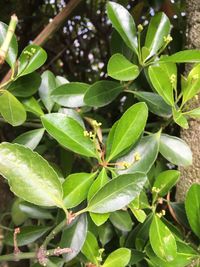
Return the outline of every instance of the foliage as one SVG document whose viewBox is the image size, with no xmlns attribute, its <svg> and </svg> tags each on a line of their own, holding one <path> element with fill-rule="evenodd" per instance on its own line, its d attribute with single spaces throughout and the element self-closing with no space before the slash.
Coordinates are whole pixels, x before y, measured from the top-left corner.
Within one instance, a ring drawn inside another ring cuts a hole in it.
<svg viewBox="0 0 200 267">
<path fill-rule="evenodd" d="M 24 132 L 11 142 L 1 142 L 0 147 L 0 173 L 5 178 L 16 198 L 11 211 L 12 221 L 9 228 L 3 226 L 5 233 L 3 252 L 13 246 L 14 253 L 0 256 L 0 261 L 18 260 L 29 258 L 31 266 L 102 266 L 106 267 L 145 266 L 186 266 L 194 259 L 199 260 L 200 216 L 199 184 L 195 184 L 189 189 L 184 206 L 170 200 L 170 192 L 179 180 L 180 173 L 176 168 L 180 166 L 185 167 L 192 163 L 192 154 L 187 144 L 179 138 L 168 133 L 167 127 L 175 124 L 188 129 L 188 118 L 200 117 L 199 109 L 191 110 L 188 101 L 195 98 L 199 91 L 200 76 L 199 75 L 200 51 L 194 50 L 181 51 L 172 55 L 166 54 L 166 49 L 172 40 L 170 33 L 170 21 L 164 13 L 158 13 L 151 19 L 146 32 L 141 24 L 136 25 L 130 13 L 120 4 L 113 2 L 107 2 L 107 14 L 117 34 L 117 42 L 123 44 L 123 48 L 112 55 L 108 62 L 107 71 L 110 78 L 90 84 L 79 82 L 69 82 L 63 77 L 56 76 L 50 71 L 44 71 L 41 77 L 35 72 L 46 62 L 47 54 L 41 47 L 34 45 L 27 46 L 18 58 L 16 37 L 14 35 L 11 43 L 13 55 L 7 54 L 6 60 L 11 67 L 12 73 L 11 79 L 0 86 L 0 111 L 2 120 L 14 126 L 25 126 L 29 123 L 38 129 Z M 113 124 L 99 112 L 110 105 L 120 106 L 121 115 Z M 178 63 L 196 63 L 186 78 L 178 70 Z M 143 78 L 148 85 L 146 91 L 140 91 L 138 85 Z M 46 156 L 55 154 L 59 157 L 60 161 L 53 162 Z M 37 251 L 30 243 L 37 242 Z M 7 27 L 2 22 L 1 26 L 6 33 Z M 25 245 L 29 252 L 22 252 Z M 0 38 L 0 44 L 4 43 L 4 38 Z M 35 258 L 39 263 L 34 263 Z"/>
</svg>

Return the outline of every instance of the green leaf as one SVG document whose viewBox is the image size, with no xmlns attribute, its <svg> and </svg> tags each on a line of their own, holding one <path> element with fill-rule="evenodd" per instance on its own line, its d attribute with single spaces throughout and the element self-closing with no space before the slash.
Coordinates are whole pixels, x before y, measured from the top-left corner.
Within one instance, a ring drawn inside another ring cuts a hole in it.
<svg viewBox="0 0 200 267">
<path fill-rule="evenodd" d="M 149 58 L 154 55 L 155 55 L 158 50 L 165 44 L 164 39 L 164 37 L 167 37 L 170 32 L 170 26 L 171 28 L 170 22 L 167 16 L 162 12 L 160 12 L 155 15 L 155 16 L 151 18 L 148 28 L 145 41 L 145 47 L 147 47 L 149 49 L 150 53 L 148 57 Z"/>
<path fill-rule="evenodd" d="M 189 116 L 193 118 L 200 118 L 200 107 L 195 109 L 194 109 L 190 111 L 184 112 L 184 114 Z"/>
<path fill-rule="evenodd" d="M 143 210 L 136 208 L 135 208 L 130 205 L 130 208 L 133 214 L 138 221 L 138 222 L 143 223 L 146 219 L 147 215 L 146 214 Z"/>
<path fill-rule="evenodd" d="M 94 179 L 96 175 L 96 173 L 75 173 L 68 176 L 62 186 L 63 186 L 63 198 L 64 204 L 67 209 L 70 208 L 74 207 L 81 203 L 82 201 L 86 199 L 88 192 L 89 189 L 92 184 Z"/>
<path fill-rule="evenodd" d="M 195 63 L 195 62 L 199 63 L 200 61 L 200 51 L 198 50 L 185 50 L 176 53 L 170 56 L 166 56 L 161 58 L 159 61 L 159 63 L 163 62 L 167 62 L 184 63 Z"/>
<path fill-rule="evenodd" d="M 34 242 L 46 233 L 49 229 L 49 227 L 43 226 L 22 226 L 24 227 L 20 227 L 20 232 L 21 233 L 17 234 L 17 242 L 18 246 L 22 246 L 27 245 Z M 11 246 L 14 246 L 13 241 L 13 232 L 9 232 L 5 237 L 5 243 Z"/>
<path fill-rule="evenodd" d="M 19 207 L 20 203 L 24 200 L 22 200 L 18 198 L 17 197 L 12 205 L 11 212 L 11 214 L 12 220 L 15 226 L 21 225 L 23 223 L 27 220 L 27 216 L 24 212 L 20 210 L 20 205 Z"/>
<path fill-rule="evenodd" d="M 15 35 L 13 35 L 13 36 L 10 43 L 7 55 L 6 56 L 6 61 L 12 69 L 14 66 L 17 58 L 18 50 L 18 46 L 17 39 Z M 9 26 L 2 22 L 0 22 L 0 45 L 1 47 L 5 39 L 7 33 L 8 27 Z"/>
<path fill-rule="evenodd" d="M 140 173 L 137 173 L 133 174 L 127 174 L 116 177 L 115 179 L 110 181 L 101 188 L 94 196 L 89 202 L 87 207 L 86 210 L 90 212 L 101 213 L 112 212 L 118 210 L 119 210 L 124 207 L 128 204 L 136 197 L 139 195 L 147 179 L 145 175 Z"/>
<path fill-rule="evenodd" d="M 171 107 L 167 104 L 166 103 L 161 96 L 155 93 L 150 92 L 134 91 L 133 91 L 139 101 L 144 101 L 147 105 L 149 109 L 150 112 L 159 116 L 168 118 L 169 117 L 171 116 L 172 110 L 171 112 Z"/>
<path fill-rule="evenodd" d="M 18 100 L 18 99 L 9 92 L 5 90 L 0 92 L 0 112 L 2 116 L 5 120 L 6 121 L 13 126 L 18 126 L 24 123 L 26 119 L 26 112 L 23 106 Z"/>
<path fill-rule="evenodd" d="M 41 75 L 42 80 L 41 84 L 39 88 L 39 95 L 44 105 L 48 111 L 50 113 L 54 105 L 54 102 L 52 96 L 51 98 L 51 94 L 56 87 L 56 82 L 55 77 L 53 73 L 47 70 L 48 71 L 43 72 L 42 77 Z"/>
<path fill-rule="evenodd" d="M 181 139 L 177 137 L 168 135 L 166 134 L 161 134 L 160 143 L 160 148 L 159 150 L 163 157 L 164 157 L 169 161 L 174 164 L 180 166 L 188 166 L 192 164 L 192 153 L 188 145 Z"/>
<path fill-rule="evenodd" d="M 58 112 L 58 113 L 62 113 L 67 115 L 69 117 L 73 118 L 75 120 L 85 129 L 85 126 L 83 120 L 80 115 L 76 110 L 68 108 L 60 108 Z"/>
<path fill-rule="evenodd" d="M 60 246 L 62 248 L 67 248 L 65 247 L 71 248 L 74 250 L 72 252 L 67 254 L 63 254 L 63 259 L 64 257 L 65 262 L 68 262 L 75 258 L 81 250 L 84 243 L 86 239 L 87 233 L 88 224 L 87 222 L 87 218 L 86 214 L 82 214 L 77 218 L 69 225 L 63 231 L 61 239 Z"/>
<path fill-rule="evenodd" d="M 194 233 L 200 238 L 200 185 L 198 184 L 193 184 L 188 191 L 186 196 L 185 205 L 186 212 L 189 223 Z"/>
<path fill-rule="evenodd" d="M 118 32 L 128 47 L 132 49 L 137 55 L 138 53 L 138 46 L 136 29 L 134 20 L 130 13 L 122 6 L 120 4 L 112 2 L 108 2 L 107 7 L 107 12 L 108 16 L 111 21 L 113 26 Z"/>
<path fill-rule="evenodd" d="M 164 100 L 167 104 L 172 106 L 174 105 L 173 88 L 172 84 L 170 80 L 170 79 L 166 73 L 161 67 L 157 66 L 150 66 L 148 70 L 149 77 L 151 82 L 153 86 L 157 92 Z"/>
<path fill-rule="evenodd" d="M 159 148 L 160 133 L 156 133 L 158 134 L 154 134 L 147 136 L 143 137 L 129 153 L 122 157 L 117 160 L 117 162 L 124 162 L 128 163 L 127 168 L 123 170 L 119 168 L 118 173 L 121 174 L 133 173 L 137 171 L 139 172 L 148 173 L 149 171 L 156 159 L 158 154 Z"/>
<path fill-rule="evenodd" d="M 67 107 L 75 108 L 85 106 L 85 104 L 83 100 L 85 92 L 89 88 L 89 84 L 77 82 L 72 82 L 60 86 L 55 89 L 51 94 L 51 96 L 54 101 L 62 106 Z"/>
<path fill-rule="evenodd" d="M 167 227 L 160 219 L 158 215 L 154 215 L 150 228 L 149 236 L 151 245 L 153 250 L 157 256 L 165 261 L 170 262 L 174 260 L 176 258 L 177 252 L 176 242 L 174 237 L 170 231 Z"/>
<path fill-rule="evenodd" d="M 98 226 L 99 226 L 105 223 L 108 219 L 110 215 L 110 213 L 105 213 L 101 214 L 95 213 L 90 212 L 90 216 L 93 222 Z"/>
<path fill-rule="evenodd" d="M 86 105 L 94 107 L 101 107 L 106 105 L 113 101 L 123 90 L 123 86 L 116 82 L 110 81 L 106 81 L 102 80 L 104 81 L 99 81 L 90 86 L 86 92 L 84 97 L 84 101 Z"/>
<path fill-rule="evenodd" d="M 138 66 L 133 64 L 121 54 L 117 53 L 118 54 L 114 54 L 109 60 L 107 68 L 108 74 L 111 77 L 117 80 L 124 81 L 128 81 L 133 80 L 137 78 L 139 74 L 139 70 Z"/>
<path fill-rule="evenodd" d="M 159 194 L 158 195 L 162 197 L 165 196 L 178 181 L 180 177 L 180 172 L 176 170 L 166 170 L 168 171 L 161 172 L 156 179 L 153 186 L 155 188 L 159 190 L 157 191 L 155 192 Z"/>
<path fill-rule="evenodd" d="M 189 127 L 188 122 L 186 118 L 183 113 L 179 110 L 177 110 L 174 108 L 172 109 L 173 113 L 173 118 L 176 123 L 180 126 L 185 129 L 188 129 Z"/>
<path fill-rule="evenodd" d="M 47 55 L 45 51 L 40 47 L 36 45 L 32 44 L 25 47 L 25 48 L 22 52 L 18 60 L 18 74 L 16 75 L 21 76 L 26 75 L 33 72 L 34 71 L 41 67 L 45 62 L 47 58 Z"/>
<path fill-rule="evenodd" d="M 84 244 L 81 250 L 81 252 L 85 255 L 88 260 L 96 265 L 98 265 L 97 256 L 98 258 L 99 252 L 99 248 L 98 243 L 96 238 L 92 233 L 88 231 L 87 234 L 87 236 Z"/>
<path fill-rule="evenodd" d="M 126 248 L 120 248 L 116 250 L 109 255 L 102 266 L 103 267 L 126 267 L 128 264 L 130 260 L 131 256 L 131 250 Z"/>
<path fill-rule="evenodd" d="M 57 140 L 60 144 L 76 153 L 87 156 L 88 157 L 97 157 L 95 147 L 93 142 L 89 137 L 85 136 L 84 135 L 84 130 L 78 122 L 64 114 L 58 113 L 51 113 L 53 114 L 48 114 L 41 117 L 42 123 L 44 127 L 51 136 Z"/>
<path fill-rule="evenodd" d="M 183 94 L 183 98 L 182 102 L 183 104 L 185 103 L 192 98 L 197 94 L 199 93 L 200 89 L 200 77 L 199 72 L 200 74 L 200 64 L 198 64 L 189 72 L 186 83 L 186 87 L 183 87 L 182 90 Z"/>
<path fill-rule="evenodd" d="M 62 199 L 63 194 L 61 184 L 57 175 L 53 169 L 44 158 L 43 159 L 40 155 L 21 145 L 16 144 L 4 143 L 0 143 L 0 173 L 7 179 L 10 186 L 11 191 L 15 193 L 19 197 L 27 201 L 37 205 L 48 206 L 56 206 L 61 207 L 63 206 Z"/>
<path fill-rule="evenodd" d="M 98 228 L 99 239 L 102 245 L 103 246 L 104 246 L 108 243 L 109 243 L 111 239 L 112 239 L 114 235 L 114 231 L 112 226 L 110 222 L 106 222 L 106 223 L 102 225 L 99 227 Z"/>
<path fill-rule="evenodd" d="M 39 87 L 41 82 L 41 78 L 39 74 L 35 72 L 25 76 L 20 77 L 9 85 L 8 90 L 15 96 L 24 98 L 29 97 L 35 94 L 37 91 Z"/>
<path fill-rule="evenodd" d="M 25 214 L 28 218 L 37 219 L 53 219 L 53 217 L 49 210 L 43 208 L 27 202 L 21 201 L 19 204 L 19 210 Z"/>
<path fill-rule="evenodd" d="M 21 144 L 27 147 L 28 147 L 33 150 L 37 147 L 40 142 L 42 138 L 44 133 L 44 129 L 42 127 L 41 129 L 37 129 L 26 132 L 22 134 L 15 139 L 14 139 L 12 143 L 16 143 Z"/>
<path fill-rule="evenodd" d="M 114 226 L 116 228 L 123 232 L 127 232 L 131 231 L 133 224 L 132 220 L 128 212 L 129 211 L 118 210 L 120 211 L 116 211 L 112 213 L 111 212 L 110 218 L 109 218 L 112 223 Z"/>
<path fill-rule="evenodd" d="M 30 98 L 29 98 L 22 100 L 22 102 L 26 110 L 27 111 L 32 113 L 39 117 L 43 115 L 44 115 L 44 114 L 37 100 L 33 97 L 32 97 Z"/>
<path fill-rule="evenodd" d="M 141 102 L 134 105 L 129 108 L 123 115 L 120 119 L 116 127 L 113 140 L 112 141 L 112 147 L 110 153 L 110 155 L 107 155 L 108 161 L 109 161 L 114 158 L 127 148 L 134 144 L 137 140 L 141 134 L 145 127 L 148 115 L 148 110 L 146 104 Z"/>
</svg>

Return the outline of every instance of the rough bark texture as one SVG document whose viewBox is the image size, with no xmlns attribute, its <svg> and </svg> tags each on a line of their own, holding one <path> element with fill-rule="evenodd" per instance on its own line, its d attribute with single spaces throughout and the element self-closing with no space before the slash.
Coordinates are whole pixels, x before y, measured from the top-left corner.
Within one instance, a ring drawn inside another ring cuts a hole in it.
<svg viewBox="0 0 200 267">
<path fill-rule="evenodd" d="M 193 153 L 193 163 L 191 167 L 185 168 L 181 168 L 181 179 L 177 187 L 177 192 L 176 197 L 178 201 L 184 201 L 186 193 L 188 189 L 192 183 L 200 183 L 200 121 L 194 120 L 190 120 L 189 125 L 189 130 L 181 130 L 181 136 L 187 143 L 190 147 Z M 186 0 L 187 16 L 187 49 L 200 49 L 200 0 Z M 190 102 L 191 109 L 195 108 L 200 106 L 200 95 L 198 100 Z M 190 66 L 187 66 L 186 72 L 189 70 Z"/>
</svg>

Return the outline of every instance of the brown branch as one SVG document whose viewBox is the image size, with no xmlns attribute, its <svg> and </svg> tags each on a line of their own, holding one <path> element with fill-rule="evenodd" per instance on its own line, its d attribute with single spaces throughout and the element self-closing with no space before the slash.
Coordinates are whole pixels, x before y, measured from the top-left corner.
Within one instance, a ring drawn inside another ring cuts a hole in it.
<svg viewBox="0 0 200 267">
<path fill-rule="evenodd" d="M 65 20 L 72 12 L 77 6 L 81 1 L 82 0 L 70 0 L 69 2 L 54 18 L 38 35 L 33 41 L 34 44 L 39 45 L 44 45 L 48 40 L 58 29 L 63 24 Z M 8 81 L 11 75 L 11 69 L 4 77 L 2 81 L 2 83 Z"/>
</svg>

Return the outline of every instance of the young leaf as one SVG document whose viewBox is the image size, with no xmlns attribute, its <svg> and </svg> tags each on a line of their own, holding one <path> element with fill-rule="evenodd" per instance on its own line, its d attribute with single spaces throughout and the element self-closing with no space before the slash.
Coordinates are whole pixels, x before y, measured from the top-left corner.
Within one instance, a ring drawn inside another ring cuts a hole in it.
<svg viewBox="0 0 200 267">
<path fill-rule="evenodd" d="M 150 53 L 148 57 L 148 58 L 156 54 L 157 51 L 165 44 L 164 41 L 164 37 L 167 37 L 170 32 L 170 22 L 167 16 L 163 12 L 159 12 L 161 13 L 157 13 L 154 17 L 151 18 L 148 28 L 145 41 L 145 47 L 147 47 L 149 49 Z"/>
<path fill-rule="evenodd" d="M 87 236 L 84 244 L 81 250 L 81 252 L 85 255 L 88 260 L 96 265 L 98 265 L 97 257 L 99 256 L 99 248 L 98 243 L 96 238 L 92 233 L 88 231 L 87 234 Z"/>
<path fill-rule="evenodd" d="M 139 172 L 148 173 L 148 172 L 152 166 L 156 159 L 158 154 L 159 149 L 160 133 L 156 133 L 158 134 L 154 134 L 147 136 L 143 137 L 129 153 L 122 157 L 117 160 L 117 162 L 124 162 L 128 163 L 128 167 L 124 170 L 120 170 L 120 165 L 119 168 L 118 173 L 121 174 L 129 173 L 133 173 L 137 171 Z"/>
<path fill-rule="evenodd" d="M 193 184 L 188 191 L 186 196 L 185 205 L 186 212 L 189 223 L 194 233 L 200 238 L 200 185 L 198 184 Z"/>
<path fill-rule="evenodd" d="M 14 66 L 17 58 L 18 50 L 18 46 L 17 39 L 15 35 L 13 35 L 13 36 L 10 43 L 7 55 L 6 56 L 6 61 L 12 69 Z M 8 27 L 9 26 L 2 22 L 0 22 L 0 45 L 1 47 L 5 39 L 7 33 Z"/>
<path fill-rule="evenodd" d="M 107 12 L 108 16 L 111 21 L 113 26 L 118 32 L 128 47 L 132 49 L 137 55 L 138 53 L 138 48 L 137 35 L 136 30 L 135 23 L 131 15 L 124 7 L 117 3 L 113 2 L 108 2 L 107 7 Z"/>
<path fill-rule="evenodd" d="M 189 127 L 188 122 L 185 116 L 180 110 L 176 110 L 175 108 L 172 108 L 173 114 L 173 118 L 176 123 L 180 126 L 185 129 L 188 129 Z"/>
<path fill-rule="evenodd" d="M 45 62 L 47 58 L 47 54 L 46 54 L 45 50 L 38 46 L 33 44 L 26 46 L 25 48 L 22 52 L 18 60 L 19 64 L 18 65 L 18 74 L 16 75 L 21 76 L 26 75 L 33 72 L 34 71 L 42 66 Z"/>
<path fill-rule="evenodd" d="M 18 126 L 24 123 L 26 119 L 26 112 L 23 106 L 18 100 L 15 96 L 12 95 L 9 91 L 5 90 L 1 92 L 0 93 L 0 112 L 2 116 L 5 120 L 6 121 L 13 126 Z"/>
<path fill-rule="evenodd" d="M 41 82 L 41 78 L 39 74 L 35 72 L 32 73 L 25 76 L 20 77 L 9 85 L 8 89 L 11 93 L 17 97 L 20 97 L 24 98 L 29 97 L 35 94 L 37 91 L 39 87 Z"/>
<path fill-rule="evenodd" d="M 102 266 L 103 267 L 126 267 L 128 264 L 130 260 L 131 256 L 131 250 L 126 248 L 120 248 L 116 250 L 109 255 Z"/>
<path fill-rule="evenodd" d="M 127 232 L 131 231 L 133 224 L 132 220 L 128 212 L 129 211 L 118 210 L 120 211 L 116 211 L 112 213 L 111 212 L 110 218 L 109 218 L 112 223 L 114 226 L 116 228 L 123 232 Z"/>
<path fill-rule="evenodd" d="M 159 193 L 157 194 L 162 197 L 166 195 L 170 190 L 178 181 L 180 177 L 180 172 L 176 170 L 166 170 L 168 171 L 161 172 L 156 179 L 154 185 L 152 186 L 159 190 L 155 192 Z"/>
<path fill-rule="evenodd" d="M 105 223 L 108 219 L 110 215 L 110 213 L 101 213 L 103 214 L 94 213 L 90 212 L 90 216 L 93 222 L 98 226 L 100 226 Z"/>
<path fill-rule="evenodd" d="M 109 161 L 114 158 L 127 148 L 134 144 L 137 140 L 141 134 L 145 127 L 147 119 L 148 114 L 148 110 L 146 104 L 141 102 L 134 105 L 129 108 L 123 115 L 120 119 L 116 127 L 114 137 L 112 141 L 112 147 L 110 153 L 110 155 L 107 155 L 108 161 Z"/>
<path fill-rule="evenodd" d="M 200 51 L 198 50 L 185 50 L 176 53 L 170 56 L 166 56 L 161 58 L 159 61 L 159 63 L 164 62 L 184 63 L 199 63 L 200 61 Z"/>
<path fill-rule="evenodd" d="M 171 112 L 171 107 L 167 104 L 166 103 L 161 96 L 155 93 L 150 92 L 134 91 L 134 94 L 139 101 L 144 101 L 147 105 L 149 109 L 150 112 L 159 116 L 168 118 L 169 117 L 171 116 L 172 110 Z"/>
<path fill-rule="evenodd" d="M 174 164 L 180 166 L 188 166 L 192 164 L 192 153 L 188 145 L 181 139 L 174 136 L 172 136 L 165 134 L 161 134 L 160 143 L 160 148 L 159 150 L 163 157 L 164 157 L 169 161 Z"/>
<path fill-rule="evenodd" d="M 107 68 L 108 74 L 111 77 L 117 80 L 124 81 L 128 81 L 133 80 L 137 78 L 139 74 L 139 70 L 138 66 L 133 64 L 121 54 L 117 53 L 118 54 L 114 54 L 109 60 Z"/>
<path fill-rule="evenodd" d="M 85 104 L 89 106 L 96 107 L 101 107 L 106 105 L 113 101 L 123 90 L 123 86 L 116 82 L 110 81 L 98 81 L 89 87 L 85 94 L 84 99 Z"/>
<path fill-rule="evenodd" d="M 148 70 L 149 77 L 151 82 L 153 86 L 157 92 L 164 100 L 168 105 L 172 106 L 174 105 L 173 88 L 172 84 L 170 79 L 166 73 L 161 67 L 157 66 L 150 66 Z"/>
<path fill-rule="evenodd" d="M 30 98 L 29 98 L 22 100 L 22 102 L 26 110 L 27 111 L 32 113 L 39 117 L 43 115 L 44 115 L 44 113 L 41 108 L 40 105 L 37 100 L 33 97 L 32 97 Z"/>
<path fill-rule="evenodd" d="M 94 179 L 96 175 L 96 173 L 75 173 L 68 176 L 62 186 L 63 186 L 63 198 L 64 204 L 67 209 L 70 208 L 74 207 L 81 203 L 87 197 L 88 191 L 93 182 Z"/>
<path fill-rule="evenodd" d="M 40 226 L 36 225 L 38 226 L 26 226 L 20 227 L 20 232 L 17 236 L 17 242 L 18 246 L 22 246 L 27 245 L 34 242 L 46 233 L 49 229 L 49 227 L 45 226 Z M 14 246 L 13 241 L 13 232 L 9 232 L 5 237 L 5 243 L 11 246 Z"/>
<path fill-rule="evenodd" d="M 53 100 L 57 103 L 61 105 L 61 106 L 74 108 L 79 107 L 81 107 L 85 105 L 84 100 L 83 102 L 84 95 L 86 91 L 89 87 L 91 85 L 84 83 L 76 82 L 72 82 L 60 86 L 55 89 L 51 94 Z"/>
<path fill-rule="evenodd" d="M 22 145 L 6 143 L 0 143 L 0 173 L 7 179 L 10 186 L 11 191 L 15 193 L 19 197 L 27 201 L 37 205 L 46 206 L 54 206 L 63 207 L 62 197 L 63 195 L 61 184 L 59 179 L 53 168 L 49 165 L 47 161 L 38 154 L 23 146 Z"/>
<path fill-rule="evenodd" d="M 119 176 L 109 182 L 102 187 L 94 196 L 89 202 L 87 207 L 86 210 L 90 212 L 101 213 L 112 212 L 118 210 L 119 210 L 124 207 L 132 201 L 141 191 L 142 190 L 147 178 L 144 174 L 140 173 L 136 173 L 134 174 L 127 174 Z"/>
<path fill-rule="evenodd" d="M 154 215 L 152 223 L 151 223 L 149 235 L 151 245 L 153 250 L 157 256 L 165 261 L 169 262 L 173 261 L 176 257 L 177 253 L 176 241 L 173 235 L 167 227 L 160 219 L 158 215 Z"/>
<path fill-rule="evenodd" d="M 41 84 L 39 88 L 39 95 L 44 105 L 48 111 L 50 113 L 54 105 L 54 102 L 52 97 L 51 96 L 52 91 L 56 88 L 56 84 L 55 77 L 53 73 L 49 71 L 45 71 L 44 73 L 43 71 L 42 77 L 41 75 L 42 80 Z"/>
<path fill-rule="evenodd" d="M 57 140 L 60 144 L 76 153 L 87 156 L 88 157 L 97 157 L 95 148 L 94 144 L 90 138 L 86 136 L 84 136 L 84 130 L 78 122 L 64 114 L 58 113 L 51 113 L 53 114 L 48 114 L 41 117 L 42 123 L 44 127 L 51 136 Z"/>
<path fill-rule="evenodd" d="M 42 127 L 41 129 L 37 129 L 26 132 L 22 134 L 12 141 L 12 143 L 16 143 L 21 144 L 27 147 L 28 147 L 33 150 L 37 147 L 40 142 L 42 138 L 44 133 L 44 129 Z"/>
<path fill-rule="evenodd" d="M 75 258 L 81 250 L 84 243 L 86 239 L 88 226 L 86 214 L 83 214 L 78 217 L 69 225 L 63 231 L 61 239 L 60 246 L 62 248 L 67 248 L 65 247 L 71 248 L 74 250 L 70 253 L 63 254 L 63 259 L 64 257 L 65 262 L 68 262 Z"/>
<path fill-rule="evenodd" d="M 200 107 L 195 109 L 194 109 L 190 111 L 185 112 L 184 114 L 189 116 L 193 118 L 200 118 Z"/>
</svg>

